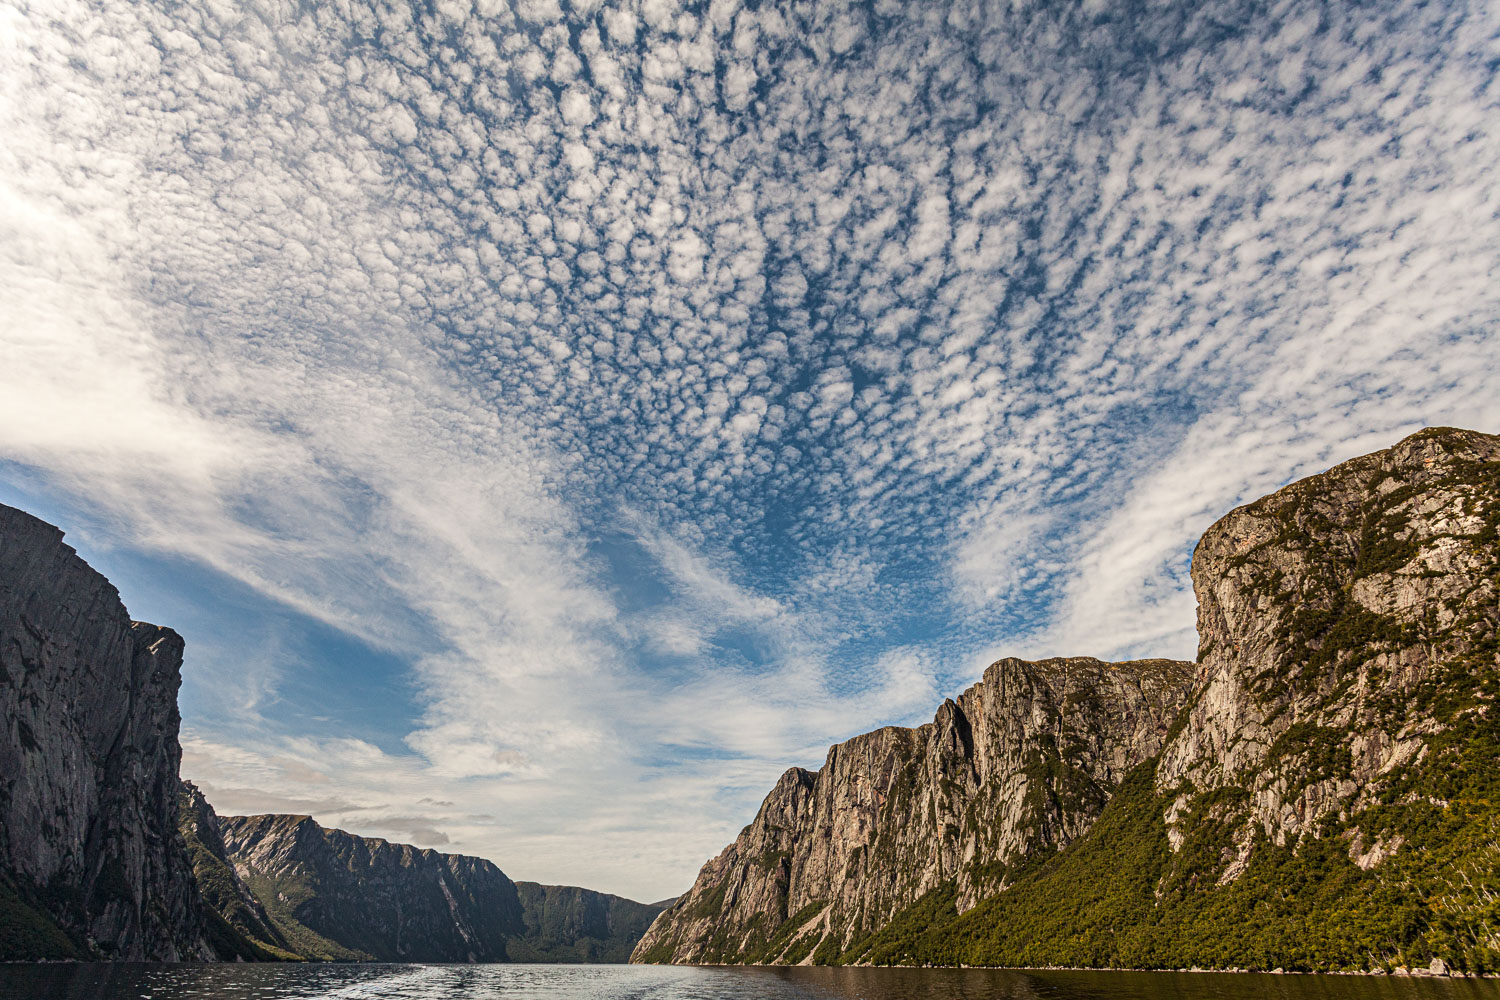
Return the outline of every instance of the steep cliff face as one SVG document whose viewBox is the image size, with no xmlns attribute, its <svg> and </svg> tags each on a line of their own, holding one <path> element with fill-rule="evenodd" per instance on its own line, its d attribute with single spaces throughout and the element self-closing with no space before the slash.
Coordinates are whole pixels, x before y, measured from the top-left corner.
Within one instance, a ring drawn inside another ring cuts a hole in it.
<svg viewBox="0 0 1500 1000">
<path fill-rule="evenodd" d="M 211 899 L 229 922 L 268 949 L 314 959 L 445 962 L 564 961 L 623 962 L 660 908 L 581 888 L 514 883 L 495 865 L 482 859 L 433 851 L 323 828 L 307 816 L 215 817 L 203 802 L 206 813 L 199 829 L 220 831 L 223 847 L 218 856 L 232 865 L 231 872 L 205 878 L 200 870 L 205 885 L 222 887 Z"/>
<path fill-rule="evenodd" d="M 60 529 L 0 504 L 0 802 L 0 960 L 71 958 L 126 960 L 251 960 L 311 959 L 418 961 L 623 961 L 660 908 L 573 887 L 516 885 L 490 862 L 325 830 L 305 816 L 219 817 L 196 787 L 179 781 L 178 709 L 183 642 L 172 630 L 130 620 L 114 587 L 63 543 Z"/>
<path fill-rule="evenodd" d="M 1206 533 L 1195 554 L 1192 575 L 1199 602 L 1200 661 L 1187 704 L 1150 758 L 1130 772 L 1085 833 L 1054 854 L 1034 854 L 1032 864 L 974 907 L 958 878 L 940 883 L 873 933 L 824 958 L 839 962 L 1321 969 L 1438 968 L 1500 972 L 1500 725 L 1495 706 L 1500 688 L 1500 437 L 1436 428 L 1298 483 L 1225 516 Z"/>
<path fill-rule="evenodd" d="M 188 858 L 178 833 L 178 692 L 183 643 L 171 630 L 130 620 L 114 587 L 62 542 L 62 531 L 18 510 L 0 505 L 0 703 L 5 721 L 0 731 L 0 930 L 0 958 L 92 956 L 133 960 L 213 958 Z"/>
<path fill-rule="evenodd" d="M 952 884 L 962 908 L 1007 885 L 1012 867 L 1038 852 L 1066 844 L 1086 830 L 1128 770 L 1158 753 L 1193 675 L 1192 664 L 1161 660 L 1115 663 L 1073 657 L 1033 663 L 1008 658 L 989 667 L 981 681 L 939 709 L 934 722 L 915 729 L 885 728 L 833 747 L 821 771 L 788 770 L 737 840 L 704 866 L 693 888 L 659 917 L 637 947 L 633 960 L 656 962 L 798 962 L 833 958 L 936 886 Z"/>
<path fill-rule="evenodd" d="M 221 958 L 248 960 L 287 960 L 301 958 L 268 915 L 263 905 L 242 879 L 229 856 L 217 815 L 199 789 L 189 781 L 181 784 L 179 817 L 180 827 L 201 895 L 207 906 L 211 938 Z"/>
<path fill-rule="evenodd" d="M 1323 818 L 1368 808 L 1433 747 L 1432 738 L 1457 726 L 1491 723 L 1496 674 L 1497 572 L 1500 568 L 1500 439 L 1473 432 L 1435 428 L 1291 486 L 1225 516 L 1203 536 L 1191 571 L 1199 601 L 1200 679 L 1181 731 L 1164 751 L 1155 783 L 1174 798 L 1166 821 L 1175 848 L 1186 834 L 1179 820 L 1209 794 L 1217 798 L 1220 815 L 1235 814 L 1237 852 L 1227 878 L 1243 866 L 1257 831 L 1282 845 L 1318 827 Z M 1365 866 L 1377 863 L 1387 848 L 1356 831 L 1352 848 Z"/>
</svg>

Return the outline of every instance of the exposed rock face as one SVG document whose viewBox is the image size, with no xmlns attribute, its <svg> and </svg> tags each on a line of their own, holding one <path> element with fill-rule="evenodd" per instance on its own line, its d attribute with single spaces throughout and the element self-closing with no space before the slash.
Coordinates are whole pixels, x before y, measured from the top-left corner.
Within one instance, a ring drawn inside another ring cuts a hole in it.
<svg viewBox="0 0 1500 1000">
<path fill-rule="evenodd" d="M 1500 588 L 1500 438 L 1469 431 L 1431 428 L 1389 449 L 1355 459 L 1227 514 L 1203 536 L 1191 572 L 1199 602 L 1200 668 L 1193 703 L 1180 733 L 1165 750 L 1157 775 L 1157 790 L 1175 796 L 1167 826 L 1175 848 L 1184 836 L 1176 820 L 1202 795 L 1229 788 L 1241 792 L 1241 862 L 1257 830 L 1281 845 L 1317 828 L 1324 817 L 1365 809 L 1376 802 L 1390 777 L 1403 775 L 1434 736 L 1465 716 L 1489 721 L 1496 667 L 1497 592 Z M 1356 834 L 1354 856 L 1368 868 L 1395 850 L 1390 844 L 1367 844 Z"/>
<path fill-rule="evenodd" d="M 498 867 L 483 859 L 428 850 L 324 828 L 307 816 L 212 817 L 211 809 L 201 828 L 221 831 L 224 858 L 233 863 L 235 886 L 224 883 L 222 914 L 240 930 L 270 948 L 308 958 L 422 962 L 623 961 L 660 908 L 585 889 L 512 882 Z"/>
<path fill-rule="evenodd" d="M 516 882 L 516 889 L 521 902 L 524 928 L 523 936 L 509 943 L 511 959 L 517 961 L 575 961 L 595 963 L 622 963 L 627 961 L 634 947 L 663 908 L 665 904 L 643 904 L 617 896 L 571 886 L 554 886 L 528 882 Z"/>
<path fill-rule="evenodd" d="M 646 961 L 830 961 L 883 963 L 1333 969 L 1426 968 L 1500 972 L 1500 716 L 1500 437 L 1437 427 L 1298 483 L 1226 515 L 1204 535 L 1193 560 L 1201 652 L 1185 705 L 1163 734 L 1158 721 L 1171 711 L 1115 729 L 1114 742 L 1077 757 L 1062 752 L 1060 809 L 1030 814 L 1012 792 L 981 799 L 991 839 L 930 819 L 947 813 L 931 774 L 974 788 L 964 768 L 964 726 L 939 720 L 917 732 L 881 731 L 837 748 L 819 775 L 790 771 L 737 842 L 705 867 L 691 893 L 657 920 L 633 958 Z M 940 767 L 919 769 L 924 795 L 904 807 L 920 841 L 872 866 L 842 844 L 870 843 L 892 813 L 896 748 Z M 987 676 L 980 687 L 1009 707 L 1012 723 L 993 730 L 1003 774 L 1012 773 L 1050 726 L 1024 723 L 1026 695 Z M 808 855 L 844 862 L 848 880 L 805 875 Z M 962 847 L 957 856 L 1012 864 L 993 879 L 980 867 L 951 864 L 950 839 Z M 1084 731 L 1121 713 L 1091 705 L 1075 715 Z M 762 876 L 745 863 L 777 850 L 782 867 Z M 932 888 L 891 918 L 884 901 Z M 784 884 L 792 917 L 778 923 L 778 888 Z M 856 774 L 880 795 L 829 791 L 854 786 Z M 846 747 L 868 762 L 862 771 L 841 761 Z M 972 692 L 955 706 L 965 719 L 974 714 Z M 1059 749 L 1078 745 L 1072 734 L 1051 740 Z"/>
<path fill-rule="evenodd" d="M 0 732 L 0 960 L 58 958 L 137 960 L 373 959 L 395 961 L 622 961 L 661 908 L 573 887 L 514 884 L 492 863 L 323 829 L 306 816 L 219 817 L 195 786 L 180 782 L 177 702 L 184 642 L 171 630 L 130 620 L 114 587 L 63 543 L 60 529 L 0 504 L 0 701 L 6 722 Z"/>
<path fill-rule="evenodd" d="M 1008 867 L 1041 850 L 1065 845 L 1087 829 L 1127 770 L 1158 753 L 1194 674 L 1192 664 L 1161 660 L 1110 664 L 1082 657 L 1041 661 L 1001 660 L 955 701 L 945 701 L 933 722 L 916 729 L 885 728 L 833 747 L 817 774 L 796 768 L 786 772 L 737 840 L 704 866 L 693 888 L 660 916 L 637 947 L 632 960 L 686 962 L 797 962 L 840 952 L 850 941 L 877 928 L 934 886 L 954 881 L 964 908 L 1007 884 Z"/>
<path fill-rule="evenodd" d="M 87 956 L 136 960 L 213 958 L 188 858 L 178 832 L 178 693 L 183 642 L 172 630 L 130 620 L 115 588 L 64 544 L 60 530 L 16 509 L 0 505 L 0 700 L 5 725 L 0 730 L 0 900 L 8 933 L 0 936 L 0 958 Z"/>
</svg>

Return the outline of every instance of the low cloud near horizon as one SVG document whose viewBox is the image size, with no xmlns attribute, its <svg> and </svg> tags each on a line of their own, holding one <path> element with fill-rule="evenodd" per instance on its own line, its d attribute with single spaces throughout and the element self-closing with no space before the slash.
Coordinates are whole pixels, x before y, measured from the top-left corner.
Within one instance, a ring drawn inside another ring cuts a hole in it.
<svg viewBox="0 0 1500 1000">
<path fill-rule="evenodd" d="M 657 899 L 678 893 L 744 823 L 785 766 L 818 766 L 828 743 L 886 723 L 920 723 L 997 655 L 1194 656 L 1190 553 L 1202 530 L 1235 505 L 1433 423 L 1500 432 L 1498 10 L 1482 4 L 1042 4 L 558 2 L 313 5 L 42 1 L 0 14 L 0 498 L 54 517 L 140 613 L 170 611 L 187 638 L 183 770 L 222 812 L 309 811 L 326 825 L 490 857 L 511 876 Z"/>
</svg>

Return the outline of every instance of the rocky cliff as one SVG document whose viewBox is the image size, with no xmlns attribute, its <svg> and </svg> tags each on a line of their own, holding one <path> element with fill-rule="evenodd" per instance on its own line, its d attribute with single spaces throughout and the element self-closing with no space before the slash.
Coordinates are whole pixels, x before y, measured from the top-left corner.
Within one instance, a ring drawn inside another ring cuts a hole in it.
<svg viewBox="0 0 1500 1000">
<path fill-rule="evenodd" d="M 1500 437 L 1437 428 L 1412 436 L 1389 450 L 1358 458 L 1232 512 L 1209 529 L 1196 550 L 1191 574 L 1198 599 L 1199 674 L 1192 705 L 1156 770 L 1156 790 L 1174 795 L 1166 820 L 1175 849 L 1186 831 L 1177 820 L 1209 796 L 1223 801 L 1233 789 L 1236 852 L 1227 877 L 1242 869 L 1257 832 L 1281 845 L 1318 829 L 1325 818 L 1365 810 L 1437 748 L 1433 737 L 1476 723 L 1490 726 L 1496 679 L 1497 571 L 1500 567 Z M 1352 828 L 1364 867 L 1378 863 L 1388 846 Z"/>
<path fill-rule="evenodd" d="M 130 620 L 114 587 L 63 543 L 62 531 L 18 510 L 0 505 L 0 799 L 0 961 L 62 958 L 136 960 L 622 961 L 661 908 L 579 888 L 513 883 L 491 862 L 323 829 L 306 816 L 219 817 L 198 789 L 179 780 L 178 708 L 183 641 L 169 629 Z"/>
<path fill-rule="evenodd" d="M 507 940 L 521 932 L 521 910 L 514 884 L 492 863 L 477 858 L 446 854 L 323 828 L 308 816 L 264 815 L 218 818 L 227 856 L 291 949 L 305 957 L 323 959 L 440 962 L 508 961 Z"/>
<path fill-rule="evenodd" d="M 635 950 L 634 960 L 688 962 L 795 962 L 836 957 L 934 887 L 952 884 L 964 909 L 1009 884 L 1013 868 L 1037 853 L 1065 845 L 1086 831 L 1129 769 L 1158 754 L 1193 676 L 1193 665 L 1164 659 L 1119 664 L 1073 657 L 1031 663 L 1010 658 L 991 665 L 980 682 L 940 708 L 933 722 L 915 729 L 889 727 L 834 746 L 818 773 L 795 768 L 783 775 L 754 820 L 725 851 L 705 865 L 693 887 L 657 919 Z"/>
<path fill-rule="evenodd" d="M 799 823 L 834 760 L 816 777 L 789 772 L 738 841 L 706 866 L 690 894 L 657 921 L 634 956 L 637 960 L 816 961 L 875 963 L 1337 969 L 1428 968 L 1482 972 L 1500 969 L 1500 655 L 1500 437 L 1440 427 L 1304 480 L 1225 516 L 1204 535 L 1193 558 L 1201 652 L 1184 707 L 1164 734 L 1145 739 L 1097 789 L 1066 797 L 1051 838 L 1008 837 L 1009 861 L 998 881 L 982 882 L 943 862 L 915 868 L 903 863 L 850 869 L 839 899 L 916 898 L 888 919 L 836 921 L 825 937 L 812 901 L 763 945 L 750 921 L 777 908 L 740 861 L 788 823 Z M 821 822 L 828 833 L 869 822 L 869 802 L 846 795 Z M 936 795 L 928 790 L 912 811 L 931 858 L 943 857 L 948 830 L 923 818 Z M 1004 734 L 1019 749 L 1036 736 L 1024 727 Z M 854 743 L 865 746 L 892 739 L 877 732 Z M 1090 806 L 1112 790 L 1102 811 Z"/>
<path fill-rule="evenodd" d="M 0 959 L 58 957 L 166 960 L 214 957 L 188 858 L 178 832 L 178 692 L 183 641 L 171 630 L 131 620 L 114 587 L 64 543 L 62 531 L 18 510 L 0 504 L 0 699 L 4 722 L 0 730 Z"/>
<path fill-rule="evenodd" d="M 207 843 L 199 878 L 220 888 L 212 898 L 227 921 L 268 950 L 312 959 L 434 962 L 623 961 L 660 908 L 585 889 L 512 882 L 499 868 L 484 859 L 444 853 L 323 828 L 308 816 L 267 815 L 219 818 L 206 809 L 199 829 L 217 831 L 223 848 L 216 854 Z M 211 857 L 229 864 L 210 880 L 203 874 L 216 866 Z"/>
</svg>

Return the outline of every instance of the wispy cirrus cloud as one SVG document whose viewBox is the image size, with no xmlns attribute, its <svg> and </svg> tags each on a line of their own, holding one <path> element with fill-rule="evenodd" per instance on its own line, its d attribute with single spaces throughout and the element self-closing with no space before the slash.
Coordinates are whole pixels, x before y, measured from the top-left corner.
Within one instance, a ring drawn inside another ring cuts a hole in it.
<svg viewBox="0 0 1500 1000">
<path fill-rule="evenodd" d="M 394 730 L 335 737 L 291 716 L 273 693 L 293 674 L 358 685 L 362 668 L 280 642 L 237 655 L 226 641 L 189 669 L 187 767 L 223 809 L 314 808 L 322 820 L 490 855 L 514 874 L 663 897 L 740 824 L 781 765 L 817 762 L 822 744 L 885 721 L 920 718 L 994 652 L 1192 655 L 1192 600 L 1185 573 L 1193 539 L 1229 506 L 1430 422 L 1498 427 L 1494 249 L 1498 244 L 1493 48 L 1500 23 L 1485 7 L 1317 4 L 765 5 L 714 3 L 161 6 L 56 0 L 1 12 L 0 456 L 7 470 L 71 508 L 96 546 L 176 553 L 405 662 L 415 707 Z"/>
</svg>

